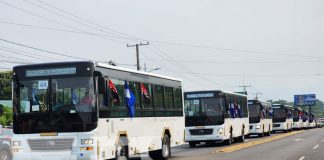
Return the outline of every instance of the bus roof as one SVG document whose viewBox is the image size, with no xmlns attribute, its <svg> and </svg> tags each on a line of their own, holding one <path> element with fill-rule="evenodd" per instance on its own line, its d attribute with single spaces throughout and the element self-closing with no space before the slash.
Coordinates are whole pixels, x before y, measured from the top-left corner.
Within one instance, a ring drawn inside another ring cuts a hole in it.
<svg viewBox="0 0 324 160">
<path fill-rule="evenodd" d="M 228 94 L 232 94 L 233 95 L 247 97 L 247 95 L 237 93 L 231 92 L 220 90 L 199 90 L 195 91 L 187 91 L 184 93 L 192 93 L 207 92 L 218 92 Z"/>
<path fill-rule="evenodd" d="M 116 70 L 123 71 L 127 72 L 136 73 L 149 76 L 157 77 L 181 82 L 183 80 L 179 79 L 173 78 L 156 74 L 154 74 L 142 71 L 136 71 L 138 70 L 124 68 L 110 65 L 105 63 L 93 61 L 67 61 L 65 62 L 60 62 L 42 63 L 30 64 L 14 66 L 13 69 L 21 68 L 25 68 L 44 67 L 52 65 L 59 66 L 59 65 L 74 64 L 91 63 L 96 67 L 101 67 Z"/>
<path fill-rule="evenodd" d="M 164 76 L 152 73 L 141 71 L 136 70 L 132 69 L 125 68 L 116 66 L 113 66 L 105 63 L 99 62 L 94 62 L 96 66 L 97 67 L 101 67 L 109 69 L 117 70 L 122 71 L 134 73 L 138 73 L 138 74 L 150 76 L 162 78 L 171 80 L 176 81 L 180 81 L 180 82 L 183 80 L 179 79 L 166 76 Z"/>
</svg>

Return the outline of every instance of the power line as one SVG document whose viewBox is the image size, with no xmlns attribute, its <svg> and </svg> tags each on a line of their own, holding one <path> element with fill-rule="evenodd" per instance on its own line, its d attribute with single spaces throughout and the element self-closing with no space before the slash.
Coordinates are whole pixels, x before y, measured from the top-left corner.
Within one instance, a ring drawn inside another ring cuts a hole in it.
<svg viewBox="0 0 324 160">
<path fill-rule="evenodd" d="M 47 18 L 43 16 L 36 14 L 32 12 L 19 7 L 18 7 L 6 2 L 4 2 L 0 0 L 0 4 L 1 3 L 14 8 L 21 11 L 29 14 L 42 19 L 50 22 L 53 23 L 66 27 L 72 29 L 76 30 L 85 34 L 96 36 L 98 36 L 99 38 L 99 35 L 85 31 L 75 27 L 68 25 L 65 24 L 55 20 Z M 110 38 L 106 38 L 110 36 L 106 35 L 104 36 L 106 37 L 102 36 L 100 37 L 103 38 L 114 42 L 123 44 L 127 44 L 127 43 L 116 40 Z"/>
<path fill-rule="evenodd" d="M 301 55 L 295 54 L 277 53 L 271 52 L 257 51 L 251 50 L 235 49 L 225 48 L 209 46 L 200 45 L 184 43 L 170 42 L 164 41 L 150 40 L 151 42 L 163 44 L 173 45 L 187 47 L 197 48 L 201 48 L 215 50 L 230 51 L 235 52 L 240 52 L 253 54 L 258 55 L 264 55 L 281 56 L 295 57 L 308 58 L 317 58 L 324 59 L 324 57 L 312 56 Z M 236 53 L 238 54 L 240 53 Z"/>
<path fill-rule="evenodd" d="M 159 53 L 149 48 L 149 49 L 155 53 L 158 53 L 156 54 L 160 55 L 163 59 L 164 56 L 166 57 L 172 61 L 168 61 L 177 67 L 178 68 L 182 70 L 185 70 L 192 74 L 193 74 L 199 78 L 210 83 L 211 84 L 215 85 L 215 84 L 228 87 L 235 87 L 233 86 L 232 86 L 225 84 L 220 83 L 212 81 L 199 75 L 200 74 L 196 74 L 193 72 L 188 68 L 182 65 L 177 63 L 174 59 L 160 49 L 158 48 L 153 44 L 152 46 L 159 51 Z M 161 56 L 162 55 L 160 54 L 165 55 L 163 56 Z"/>
<path fill-rule="evenodd" d="M 27 0 L 22 0 L 26 2 L 26 3 L 30 3 L 28 4 L 35 6 L 44 10 L 51 13 L 59 16 L 69 20 L 76 23 L 80 24 L 89 28 L 103 32 L 114 35 L 116 35 L 109 32 L 103 31 L 105 30 L 99 29 L 97 28 L 87 24 L 74 19 L 64 15 L 48 9 L 48 8 L 43 7 L 32 2 Z"/>
<path fill-rule="evenodd" d="M 258 61 L 260 60 L 252 61 L 216 61 L 200 60 L 175 60 L 176 62 L 185 63 L 208 63 L 213 64 L 217 63 L 222 64 L 228 64 L 226 63 L 233 64 L 239 63 L 248 64 L 268 64 L 285 63 L 320 63 L 323 61 Z M 168 60 L 160 59 L 155 59 L 158 61 L 166 61 Z M 145 60 L 144 58 L 143 60 Z"/>
<path fill-rule="evenodd" d="M 309 56 L 294 54 L 279 53 L 269 52 L 260 51 L 248 50 L 234 49 L 217 47 L 200 45 L 194 44 L 183 43 L 173 42 L 154 40 L 147 40 L 131 36 L 120 32 L 110 28 L 91 22 L 81 17 L 65 11 L 48 3 L 46 3 L 40 0 L 36 0 L 39 2 L 45 5 L 55 9 L 63 13 L 93 25 L 98 26 L 119 34 L 119 35 L 97 28 L 95 28 L 91 26 L 63 15 L 48 9 L 26 0 L 23 1 L 27 1 L 26 2 L 43 9 L 47 11 L 78 23 L 80 23 L 87 26 L 97 30 L 103 32 L 115 35 L 116 37 L 113 38 L 119 38 L 131 40 L 140 40 L 149 41 L 162 44 L 173 45 L 181 46 L 186 47 L 203 48 L 208 49 L 219 50 L 236 52 L 240 52 L 254 54 L 268 55 L 277 56 L 301 57 L 304 58 L 317 58 L 324 59 L 324 57 L 313 56 Z M 10 6 L 28 13 L 33 15 L 50 21 L 53 22 L 53 20 L 50 20 L 42 16 L 37 15 L 33 13 L 12 5 L 8 3 L 0 1 L 2 3 Z M 87 32 L 81 30 L 77 28 L 73 27 L 63 24 L 61 24 L 61 25 L 81 31 L 86 34 L 100 36 L 100 35 Z M 109 40 L 120 43 L 124 43 L 125 42 L 117 41 L 112 39 L 106 38 Z M 125 36 L 120 36 L 120 35 L 124 35 Z"/>
<path fill-rule="evenodd" d="M 10 63 L 15 64 L 29 64 L 29 63 L 17 61 L 13 61 L 0 59 L 0 62 Z"/>
<path fill-rule="evenodd" d="M 36 0 L 39 2 L 45 5 L 55 9 L 61 12 L 71 16 L 88 23 L 88 24 L 92 24 L 92 25 L 100 27 L 108 30 L 112 32 L 118 33 L 119 34 L 114 34 L 119 36 L 121 37 L 118 38 L 132 39 L 137 41 L 142 39 L 137 38 L 127 34 L 123 33 L 111 28 L 104 26 L 98 24 L 90 21 L 86 19 L 71 13 L 63 10 L 48 3 L 44 2 L 40 0 Z M 122 37 L 122 36 L 119 35 L 127 36 L 126 37 Z M 129 37 L 131 38 L 126 38 Z"/>
<path fill-rule="evenodd" d="M 29 57 L 30 59 L 30 57 L 34 59 L 45 61 L 49 61 L 54 62 L 51 60 L 49 60 L 37 57 L 30 55 L 26 55 L 28 54 L 20 53 L 15 51 L 7 50 L 9 49 L 4 49 L 0 47 L 0 51 L 1 50 L 15 54 L 21 55 L 27 57 Z"/>
<path fill-rule="evenodd" d="M 2 46 L 0 46 L 0 48 L 4 48 L 10 50 L 22 53 L 34 55 L 39 56 L 43 56 L 41 57 L 47 58 L 51 60 L 56 60 L 61 61 L 63 60 L 51 57 L 45 55 L 41 55 L 34 53 L 24 51 L 11 48 Z"/>
<path fill-rule="evenodd" d="M 44 52 L 56 55 L 67 57 L 81 60 L 92 60 L 90 59 L 82 58 L 68 55 L 64 54 L 51 51 L 42 49 L 27 45 L 15 42 L 0 38 L 0 42 L 1 41 L 12 44 L 20 46 L 27 48 L 33 49 L 36 50 L 43 52 Z"/>
</svg>

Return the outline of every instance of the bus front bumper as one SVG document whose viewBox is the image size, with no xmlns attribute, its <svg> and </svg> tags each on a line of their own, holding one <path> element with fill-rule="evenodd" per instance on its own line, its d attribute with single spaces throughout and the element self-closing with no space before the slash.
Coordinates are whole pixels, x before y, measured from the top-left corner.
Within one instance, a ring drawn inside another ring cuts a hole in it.
<svg viewBox="0 0 324 160">
<path fill-rule="evenodd" d="M 273 131 L 287 131 L 288 130 L 287 125 L 288 124 L 282 123 L 273 123 Z"/>
<path fill-rule="evenodd" d="M 260 123 L 256 123 L 254 124 L 250 124 L 250 130 L 249 135 L 256 135 L 262 133 L 262 132 L 261 128 Z"/>
<path fill-rule="evenodd" d="M 195 141 L 196 142 L 213 141 L 223 141 L 227 139 L 229 139 L 225 136 L 224 132 L 223 127 L 215 127 L 213 128 L 186 128 L 185 135 L 185 141 L 187 142 L 191 142 Z"/>
</svg>

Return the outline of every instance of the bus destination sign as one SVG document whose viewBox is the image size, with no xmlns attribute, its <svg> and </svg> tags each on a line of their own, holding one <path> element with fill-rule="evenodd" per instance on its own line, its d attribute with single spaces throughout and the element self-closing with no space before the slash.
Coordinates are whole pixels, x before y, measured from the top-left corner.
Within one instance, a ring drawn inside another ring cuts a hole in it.
<svg viewBox="0 0 324 160">
<path fill-rule="evenodd" d="M 76 74 L 76 67 L 69 67 L 67 68 L 57 68 L 47 69 L 31 70 L 27 70 L 26 73 L 26 77 L 37 77 L 46 76 L 63 75 L 71 75 Z"/>
<path fill-rule="evenodd" d="M 215 96 L 214 93 L 194 93 L 190 94 L 187 94 L 186 97 L 188 99 L 203 98 L 211 98 Z"/>
</svg>

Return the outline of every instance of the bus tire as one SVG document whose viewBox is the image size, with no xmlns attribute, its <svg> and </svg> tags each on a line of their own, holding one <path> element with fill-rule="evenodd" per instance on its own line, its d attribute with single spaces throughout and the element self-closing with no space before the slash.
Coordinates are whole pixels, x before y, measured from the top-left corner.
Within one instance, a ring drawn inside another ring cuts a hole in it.
<svg viewBox="0 0 324 160">
<path fill-rule="evenodd" d="M 121 136 L 119 140 L 117 146 L 116 144 L 115 155 L 115 160 L 125 160 L 129 159 L 128 141 L 127 137 L 125 136 Z"/>
<path fill-rule="evenodd" d="M 260 134 L 257 136 L 261 137 L 264 137 L 265 133 L 264 132 L 264 125 L 262 128 L 262 133 L 258 133 Z"/>
<path fill-rule="evenodd" d="M 11 160 L 12 158 L 10 152 L 6 149 L 2 149 L 4 150 L 0 150 L 0 160 Z"/>
<path fill-rule="evenodd" d="M 116 154 L 115 159 L 116 160 L 125 160 L 129 159 L 128 150 L 128 146 L 118 146 L 116 147 L 116 151 L 115 156 Z"/>
<path fill-rule="evenodd" d="M 166 160 L 171 157 L 171 151 L 170 138 L 168 134 L 165 134 L 162 140 L 162 149 L 154 151 L 150 151 L 149 154 L 150 157 L 154 160 Z"/>
<path fill-rule="evenodd" d="M 244 128 L 243 126 L 241 133 L 241 136 L 239 138 L 239 142 L 244 142 L 245 141 Z"/>
<path fill-rule="evenodd" d="M 231 145 L 233 142 L 233 137 L 232 130 L 231 128 L 230 135 L 229 139 L 225 140 L 225 144 L 227 145 Z"/>
<path fill-rule="evenodd" d="M 196 142 L 189 142 L 189 146 L 190 148 L 194 148 L 196 146 Z"/>
</svg>

